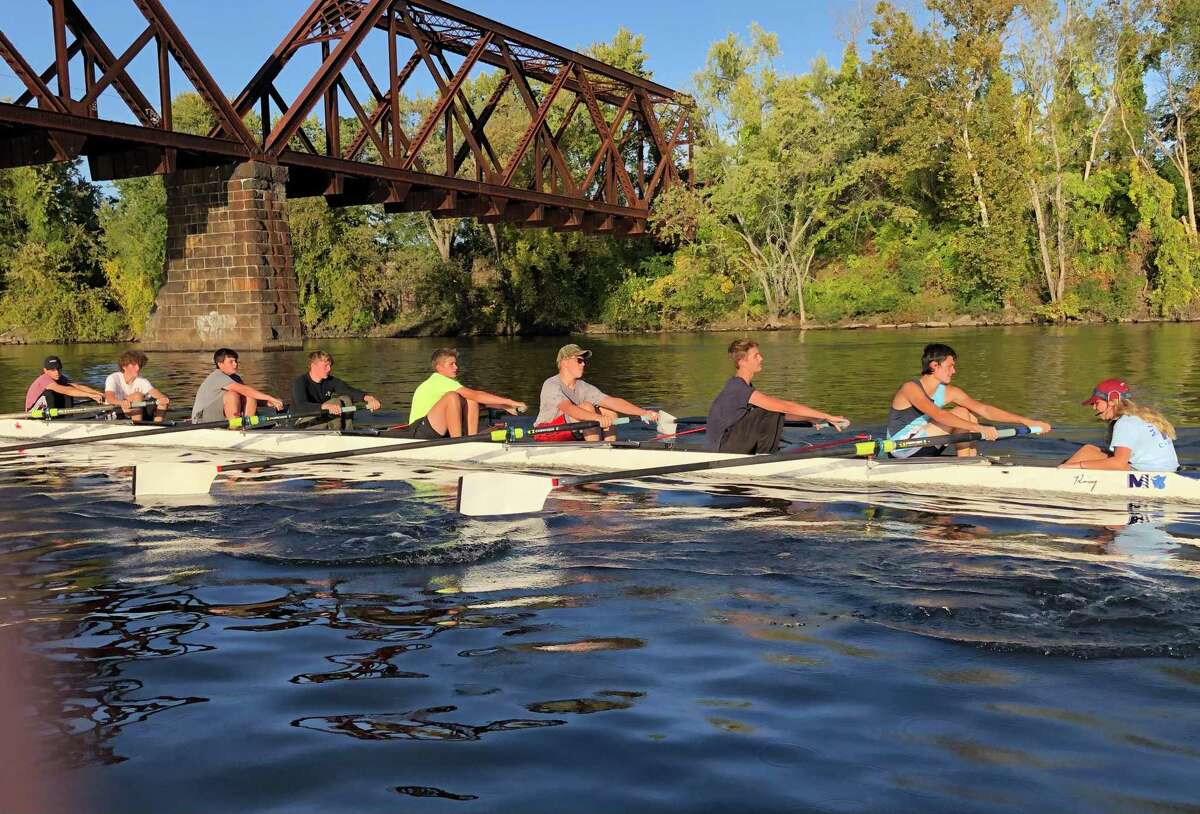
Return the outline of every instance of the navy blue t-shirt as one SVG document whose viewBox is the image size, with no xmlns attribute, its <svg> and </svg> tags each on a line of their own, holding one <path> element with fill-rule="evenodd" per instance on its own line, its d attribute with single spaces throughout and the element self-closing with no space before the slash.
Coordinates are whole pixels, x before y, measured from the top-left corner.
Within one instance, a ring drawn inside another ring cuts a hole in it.
<svg viewBox="0 0 1200 814">
<path fill-rule="evenodd" d="M 720 444 L 726 432 L 750 411 L 749 399 L 754 391 L 753 385 L 738 376 L 733 376 L 726 383 L 708 410 L 706 434 L 706 449 L 714 452 L 719 451 Z"/>
</svg>

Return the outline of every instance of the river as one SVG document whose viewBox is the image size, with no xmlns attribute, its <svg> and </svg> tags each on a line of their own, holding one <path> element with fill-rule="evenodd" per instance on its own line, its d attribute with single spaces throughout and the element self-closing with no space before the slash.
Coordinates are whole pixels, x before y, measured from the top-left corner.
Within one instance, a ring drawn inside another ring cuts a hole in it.
<svg viewBox="0 0 1200 814">
<path fill-rule="evenodd" d="M 504 521 L 462 519 L 453 512 L 453 490 L 436 471 L 321 464 L 188 504 L 138 505 L 128 499 L 128 451 L 33 455 L 0 463 L 0 610 L 8 630 L 20 636 L 42 778 L 75 809 L 92 812 L 791 811 L 817 812 L 1200 811 L 1200 757 L 1200 514 L 1147 508 L 1064 524 L 949 502 L 872 504 L 735 488 L 656 490 L 610 483 L 552 499 L 542 516 Z M 1055 424 L 1052 437 L 1012 442 L 1002 453 L 1023 460 L 1054 461 L 1102 432 L 1081 402 L 1097 380 L 1118 375 L 1180 426 L 1180 460 L 1200 464 L 1200 326 L 1156 325 L 759 333 L 766 362 L 758 387 L 850 416 L 863 431 L 878 431 L 897 382 L 916 375 L 924 342 L 947 341 L 959 350 L 957 383 L 977 397 Z M 725 333 L 574 337 L 595 352 L 587 378 L 608 392 L 684 415 L 701 413 L 729 373 Z M 334 353 L 334 373 L 375 393 L 397 420 L 441 339 L 312 341 L 304 351 L 242 355 L 245 380 L 282 396 L 314 347 Z M 563 338 L 459 339 L 463 382 L 534 403 Z M 121 346 L 0 346 L 0 401 L 14 411 L 47 352 L 59 352 L 69 373 L 99 387 Z M 212 365 L 203 353 L 153 353 L 144 375 L 183 405 Z"/>
</svg>

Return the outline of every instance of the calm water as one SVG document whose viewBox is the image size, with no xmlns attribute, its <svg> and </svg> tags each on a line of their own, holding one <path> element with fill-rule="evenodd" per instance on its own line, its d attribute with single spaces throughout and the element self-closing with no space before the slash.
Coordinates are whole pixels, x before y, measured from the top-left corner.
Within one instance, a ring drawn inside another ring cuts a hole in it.
<svg viewBox="0 0 1200 814">
<path fill-rule="evenodd" d="M 980 502 L 929 507 L 884 496 L 876 507 L 803 492 L 766 494 L 747 488 L 649 490 L 613 483 L 554 498 L 542 516 L 504 522 L 466 520 L 453 513 L 452 472 L 334 463 L 218 489 L 208 502 L 139 506 L 128 501 L 127 453 L 94 450 L 0 463 L 0 611 L 21 639 L 43 775 L 86 812 L 703 811 L 1200 811 L 1200 545 L 1200 515 L 1139 507 L 1070 524 L 1002 515 Z M 1188 325 L 762 334 L 767 370 L 755 383 L 879 428 L 896 382 L 915 373 L 921 345 L 937 338 L 959 348 L 959 383 L 981 398 L 1051 421 L 1061 433 L 1002 450 L 1016 457 L 1051 460 L 1099 434 L 1079 402 L 1098 379 L 1119 374 L 1183 426 L 1179 457 L 1200 464 L 1199 328 Z M 588 378 L 609 391 L 683 415 L 701 413 L 726 376 L 725 334 L 586 338 L 596 353 Z M 375 392 L 392 408 L 405 404 L 437 340 L 321 342 L 337 359 L 334 372 Z M 533 401 L 562 340 L 460 340 L 466 383 Z M 183 405 L 212 364 L 202 354 L 153 354 L 146 375 Z M 49 347 L 0 347 L 0 401 L 14 410 Z M 242 356 L 245 379 L 280 394 L 304 363 L 300 352 Z M 120 347 L 74 346 L 60 350 L 69 373 L 99 385 Z"/>
</svg>

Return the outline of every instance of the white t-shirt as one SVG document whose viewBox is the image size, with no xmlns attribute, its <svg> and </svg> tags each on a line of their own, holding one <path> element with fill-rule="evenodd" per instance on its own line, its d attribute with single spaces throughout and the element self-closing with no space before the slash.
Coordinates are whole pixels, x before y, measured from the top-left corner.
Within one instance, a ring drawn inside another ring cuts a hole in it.
<svg viewBox="0 0 1200 814">
<path fill-rule="evenodd" d="M 119 371 L 111 374 L 105 379 L 104 392 L 114 392 L 119 400 L 133 399 L 143 401 L 148 399 L 136 397 L 143 396 L 148 396 L 153 387 L 149 381 L 141 376 L 135 377 L 132 383 L 126 384 L 123 373 Z"/>
</svg>

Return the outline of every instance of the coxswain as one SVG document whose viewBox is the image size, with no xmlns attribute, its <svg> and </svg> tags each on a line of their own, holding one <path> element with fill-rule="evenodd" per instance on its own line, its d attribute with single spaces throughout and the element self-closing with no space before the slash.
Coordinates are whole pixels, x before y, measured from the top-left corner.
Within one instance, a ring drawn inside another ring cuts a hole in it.
<svg viewBox="0 0 1200 814">
<path fill-rule="evenodd" d="M 1096 418 L 1109 424 L 1109 439 L 1105 450 L 1089 443 L 1084 445 L 1059 467 L 1070 468 L 1126 471 L 1175 472 L 1179 466 L 1174 444 L 1176 432 L 1172 424 L 1156 409 L 1133 402 L 1128 385 L 1120 379 L 1106 379 L 1097 384 L 1089 398 L 1083 401 L 1082 405 L 1092 407 Z"/>
</svg>

